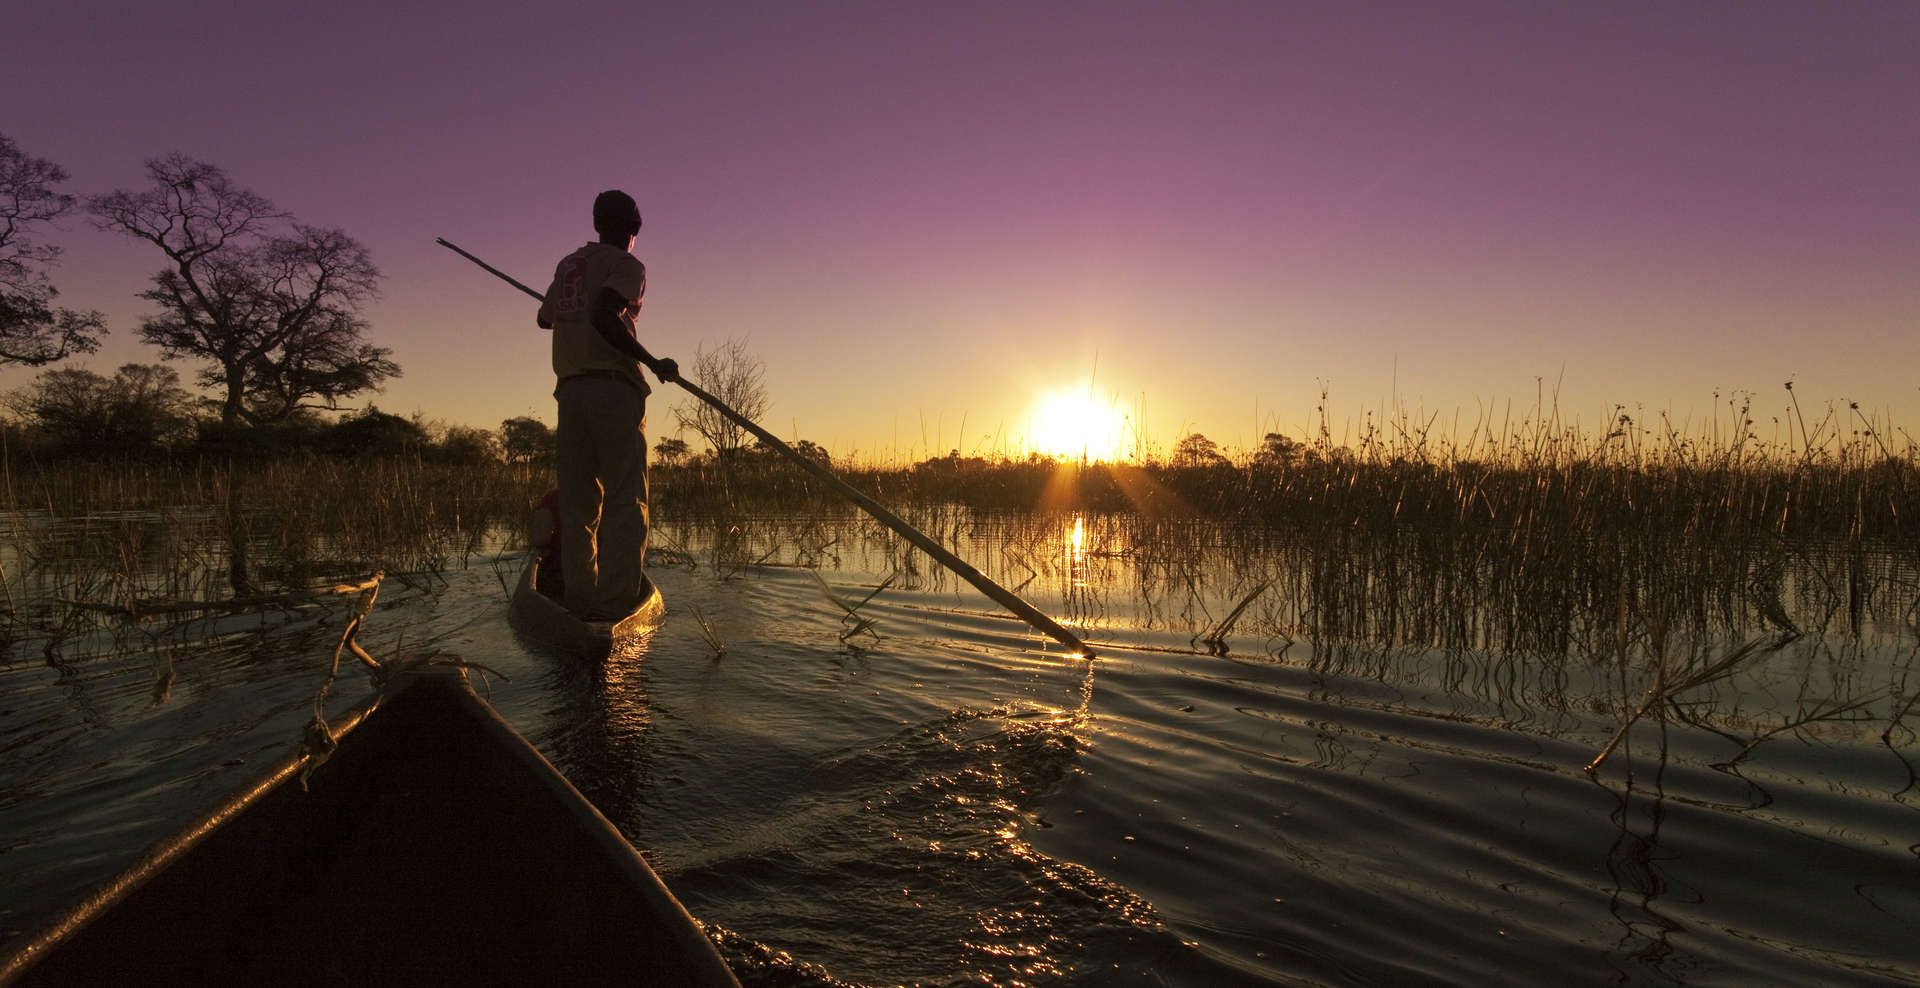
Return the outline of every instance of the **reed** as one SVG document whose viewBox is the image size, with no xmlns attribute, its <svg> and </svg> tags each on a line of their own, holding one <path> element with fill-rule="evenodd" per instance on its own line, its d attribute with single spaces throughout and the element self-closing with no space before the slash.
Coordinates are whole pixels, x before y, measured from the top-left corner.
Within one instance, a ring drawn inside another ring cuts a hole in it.
<svg viewBox="0 0 1920 988">
<path fill-rule="evenodd" d="M 723 657 L 726 651 L 725 644 L 697 604 L 689 604 L 689 608 L 698 628 L 702 639 L 713 653 L 716 659 Z"/>
<path fill-rule="evenodd" d="M 116 640 L 141 633 L 137 624 L 111 618 L 153 601 L 215 601 L 235 595 L 226 580 L 236 545 L 252 559 L 258 590 L 271 594 L 353 579 L 383 568 L 401 582 L 430 581 L 447 566 L 481 549 L 502 531 L 522 531 L 527 506 L 543 483 L 517 468 L 471 469 L 407 458 L 357 461 L 309 457 L 255 463 L 171 460 L 8 462 L 4 471 L 7 518 L 0 554 L 8 595 L 1 630 L 9 655 L 30 640 L 50 655 L 78 635 L 105 634 Z M 238 491 L 237 510 L 226 510 Z"/>
</svg>

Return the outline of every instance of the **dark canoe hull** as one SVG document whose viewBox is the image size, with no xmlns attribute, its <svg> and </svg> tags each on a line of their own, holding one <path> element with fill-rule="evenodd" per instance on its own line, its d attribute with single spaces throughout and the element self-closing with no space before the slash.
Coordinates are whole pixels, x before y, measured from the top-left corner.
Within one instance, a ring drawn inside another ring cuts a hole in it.
<svg viewBox="0 0 1920 988">
<path fill-rule="evenodd" d="M 713 945 L 616 828 L 452 670 L 437 669 L 411 679 L 374 707 L 371 701 L 335 725 L 346 732 L 334 756 L 316 769 L 302 792 L 296 757 L 153 851 L 146 859 L 4 961 L 0 982 L 26 984 L 641 984 L 736 985 Z"/>
<path fill-rule="evenodd" d="M 539 592 L 536 586 L 539 553 L 530 553 L 512 598 L 510 615 L 515 626 L 525 634 L 575 653 L 601 659 L 658 627 L 665 619 L 664 600 L 658 588 L 650 579 L 646 581 L 646 592 L 640 605 L 631 613 L 617 622 L 586 622 L 567 611 L 561 603 Z"/>
</svg>

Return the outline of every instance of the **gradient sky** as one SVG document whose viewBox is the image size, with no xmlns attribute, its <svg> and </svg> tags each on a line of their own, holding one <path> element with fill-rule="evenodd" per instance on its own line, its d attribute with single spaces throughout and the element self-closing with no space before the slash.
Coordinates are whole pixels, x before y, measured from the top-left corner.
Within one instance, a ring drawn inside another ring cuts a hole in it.
<svg viewBox="0 0 1920 988">
<path fill-rule="evenodd" d="M 1700 421 L 1728 393 L 1750 390 L 1770 415 L 1790 378 L 1803 402 L 1853 401 L 1920 431 L 1920 4 L 1901 2 L 1246 4 L 1017 3 L 625 4 L 98 3 L 90 0 L 16 0 L 0 18 L 0 133 L 67 168 L 79 194 L 140 185 L 143 159 L 176 150 L 210 161 L 308 223 L 341 227 L 367 244 L 388 278 L 368 317 L 405 372 L 374 400 L 385 410 L 490 427 L 515 414 L 553 419 L 547 345 L 527 299 L 432 242 L 442 235 L 540 288 L 560 256 L 590 238 L 589 202 L 604 187 L 629 189 L 647 219 L 636 249 L 651 274 L 641 339 L 688 365 L 696 346 L 738 336 L 766 361 L 770 429 L 845 452 L 1020 449 L 1043 391 L 1073 387 L 1143 421 L 1162 449 L 1193 428 L 1239 448 L 1271 429 L 1302 435 L 1325 385 L 1336 423 L 1397 402 L 1468 426 L 1490 404 L 1523 411 L 1558 381 L 1563 415 L 1597 427 L 1615 402 Z M 68 220 L 55 280 L 66 306 L 106 311 L 114 335 L 89 368 L 158 359 L 134 338 L 158 252 Z M 652 432 L 671 433 L 671 388 L 651 403 Z"/>
</svg>

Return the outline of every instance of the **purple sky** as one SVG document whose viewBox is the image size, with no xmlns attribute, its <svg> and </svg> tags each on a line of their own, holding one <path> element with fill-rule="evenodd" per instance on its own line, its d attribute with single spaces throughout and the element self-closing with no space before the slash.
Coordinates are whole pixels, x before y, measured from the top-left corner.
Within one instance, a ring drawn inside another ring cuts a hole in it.
<svg viewBox="0 0 1920 988">
<path fill-rule="evenodd" d="M 1562 414 L 1597 428 L 1614 402 L 1700 421 L 1731 391 L 1756 391 L 1764 436 L 1790 377 L 1802 401 L 1852 400 L 1920 430 L 1920 3 L 1124 4 L 1120 3 L 680 5 L 665 15 L 637 4 L 138 4 L 24 0 L 8 6 L 0 133 L 68 168 L 77 193 L 140 185 L 143 159 L 175 149 L 213 162 L 308 223 L 342 227 L 369 245 L 388 278 L 370 320 L 405 372 L 374 400 L 386 410 L 490 427 L 515 414 L 553 419 L 546 345 L 529 301 L 432 242 L 442 235 L 541 288 L 559 256 L 591 237 L 587 207 L 601 188 L 629 189 L 647 217 L 636 251 L 651 272 L 642 341 L 688 365 L 696 346 L 741 336 L 766 361 L 773 431 L 846 451 L 1019 448 L 1042 391 L 1088 386 L 1123 414 L 1139 411 L 1162 449 L 1191 428 L 1243 448 L 1268 429 L 1302 434 L 1325 382 L 1337 422 L 1398 401 L 1467 430 L 1489 403 L 1523 412 L 1560 378 Z M 114 338 L 87 367 L 158 359 L 134 338 L 157 253 L 69 220 L 55 277 L 64 305 L 106 311 Z M 671 433 L 671 388 L 652 402 L 653 432 Z"/>
</svg>

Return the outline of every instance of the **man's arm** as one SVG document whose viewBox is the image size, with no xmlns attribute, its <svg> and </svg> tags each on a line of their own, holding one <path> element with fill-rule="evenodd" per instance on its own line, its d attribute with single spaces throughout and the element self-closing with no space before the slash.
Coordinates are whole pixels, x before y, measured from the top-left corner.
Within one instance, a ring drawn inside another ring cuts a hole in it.
<svg viewBox="0 0 1920 988">
<path fill-rule="evenodd" d="M 557 282 L 550 286 L 547 293 L 543 298 L 536 316 L 536 325 L 543 330 L 550 330 L 554 327 L 555 309 L 553 299 L 559 286 Z"/>
<path fill-rule="evenodd" d="M 627 332 L 618 315 L 633 304 L 614 289 L 603 287 L 595 300 L 590 316 L 591 323 L 604 341 L 616 351 L 649 367 L 663 382 L 677 379 L 677 365 L 673 360 L 655 358 Z"/>
</svg>

